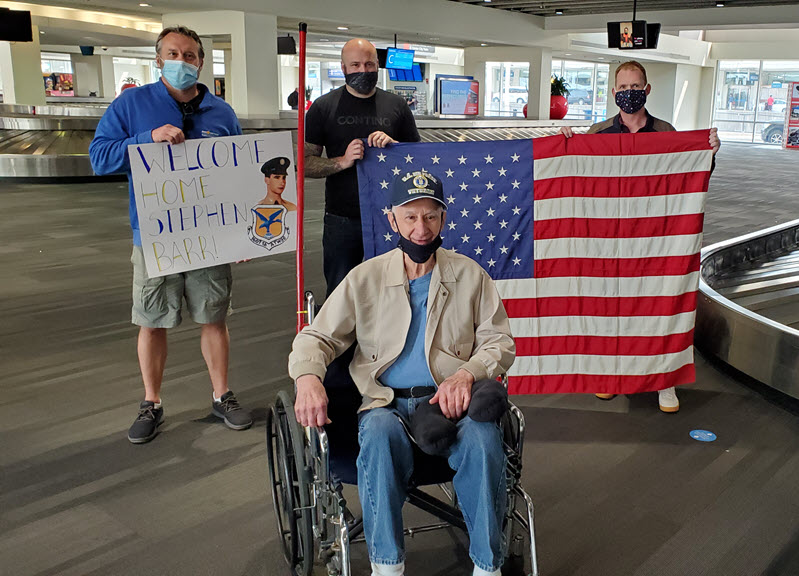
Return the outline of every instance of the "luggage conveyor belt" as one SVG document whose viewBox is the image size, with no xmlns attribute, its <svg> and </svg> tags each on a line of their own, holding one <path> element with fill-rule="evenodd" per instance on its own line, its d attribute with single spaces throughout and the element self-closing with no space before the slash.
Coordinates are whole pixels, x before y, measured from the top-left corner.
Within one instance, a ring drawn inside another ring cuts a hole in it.
<svg viewBox="0 0 799 576">
<path fill-rule="evenodd" d="M 0 178 L 54 178 L 58 177 L 85 178 L 94 176 L 88 157 L 88 148 L 100 118 L 94 117 L 19 115 L 6 114 L 0 117 Z M 491 120 L 430 120 L 420 119 L 418 123 L 421 141 L 428 142 L 469 141 L 522 139 L 556 134 L 561 125 L 571 125 L 575 132 L 584 131 L 590 122 L 575 123 L 551 121 L 539 122 L 503 119 Z M 283 118 L 274 120 L 254 119 L 242 119 L 241 123 L 245 133 L 284 130 L 296 131 L 296 118 Z"/>
<path fill-rule="evenodd" d="M 799 219 L 704 248 L 701 254 L 701 274 L 695 335 L 695 345 L 705 353 L 712 355 L 761 382 L 799 400 Z"/>
</svg>

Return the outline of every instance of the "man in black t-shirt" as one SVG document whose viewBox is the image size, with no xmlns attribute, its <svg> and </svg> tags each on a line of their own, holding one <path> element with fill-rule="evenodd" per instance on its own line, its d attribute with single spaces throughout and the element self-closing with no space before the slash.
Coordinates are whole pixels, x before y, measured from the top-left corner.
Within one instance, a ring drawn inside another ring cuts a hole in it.
<svg viewBox="0 0 799 576">
<path fill-rule="evenodd" d="M 350 270 L 363 261 L 363 250 L 357 176 L 355 161 L 363 158 L 365 137 L 368 146 L 382 148 L 396 142 L 415 142 L 420 140 L 412 112 L 402 97 L 377 88 L 378 57 L 375 47 L 365 39 L 352 39 L 345 44 L 341 53 L 341 64 L 347 84 L 319 98 L 313 103 L 306 116 L 305 175 L 312 178 L 326 177 L 323 243 L 323 263 L 328 296 Z M 324 148 L 327 158 L 320 157 Z"/>
</svg>

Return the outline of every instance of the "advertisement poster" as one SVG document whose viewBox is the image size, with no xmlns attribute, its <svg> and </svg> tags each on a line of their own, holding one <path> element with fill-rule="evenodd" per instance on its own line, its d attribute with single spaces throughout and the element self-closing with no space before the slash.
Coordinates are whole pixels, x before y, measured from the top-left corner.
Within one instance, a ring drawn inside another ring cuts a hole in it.
<svg viewBox="0 0 799 576">
<path fill-rule="evenodd" d="M 444 79 L 439 80 L 441 115 L 477 115 L 479 111 L 479 81 L 472 80 Z"/>
<path fill-rule="evenodd" d="M 50 74 L 43 74 L 43 78 L 45 89 L 45 94 L 48 96 L 74 96 L 73 74 L 69 73 L 52 73 Z"/>
<path fill-rule="evenodd" d="M 425 114 L 427 111 L 426 92 L 423 90 L 418 90 L 416 86 L 410 85 L 395 85 L 390 91 L 403 97 L 414 114 Z"/>
<path fill-rule="evenodd" d="M 788 87 L 788 97 L 786 109 L 786 113 L 785 130 L 783 138 L 783 147 L 791 149 L 799 149 L 799 82 L 791 82 Z"/>
<path fill-rule="evenodd" d="M 291 132 L 273 132 L 238 136 L 192 139 L 177 145 L 163 143 L 135 144 L 128 147 L 143 250 L 148 276 L 154 277 L 296 250 L 297 196 Z"/>
</svg>

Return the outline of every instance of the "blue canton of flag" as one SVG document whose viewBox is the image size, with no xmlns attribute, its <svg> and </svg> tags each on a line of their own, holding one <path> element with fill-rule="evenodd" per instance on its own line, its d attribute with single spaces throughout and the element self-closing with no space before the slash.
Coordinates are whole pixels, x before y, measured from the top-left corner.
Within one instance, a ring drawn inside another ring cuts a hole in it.
<svg viewBox="0 0 799 576">
<path fill-rule="evenodd" d="M 533 277 L 533 167 L 532 140 L 429 143 L 398 143 L 383 149 L 366 147 L 364 158 L 357 165 L 365 260 L 397 247 L 398 235 L 391 229 L 387 216 L 390 211 L 390 191 L 393 179 L 418 170 L 425 170 L 441 180 L 447 205 L 446 222 L 442 232 L 443 246 L 474 259 L 495 279 L 517 279 Z"/>
</svg>

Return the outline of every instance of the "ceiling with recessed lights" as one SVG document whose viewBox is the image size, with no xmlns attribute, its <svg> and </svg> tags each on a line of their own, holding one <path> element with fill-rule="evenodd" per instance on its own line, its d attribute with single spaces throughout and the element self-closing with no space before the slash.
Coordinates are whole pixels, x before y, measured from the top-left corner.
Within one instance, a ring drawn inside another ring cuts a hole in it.
<svg viewBox="0 0 799 576">
<path fill-rule="evenodd" d="M 633 6 L 633 0 L 449 0 L 458 3 L 483 6 L 487 8 L 511 11 L 540 16 L 557 16 L 561 11 L 563 16 L 574 15 L 585 15 L 607 13 L 632 12 Z M 637 8 L 638 12 L 649 11 L 716 8 L 718 4 L 722 4 L 726 7 L 756 7 L 790 5 L 797 5 L 797 0 L 641 0 L 637 0 Z"/>
</svg>

